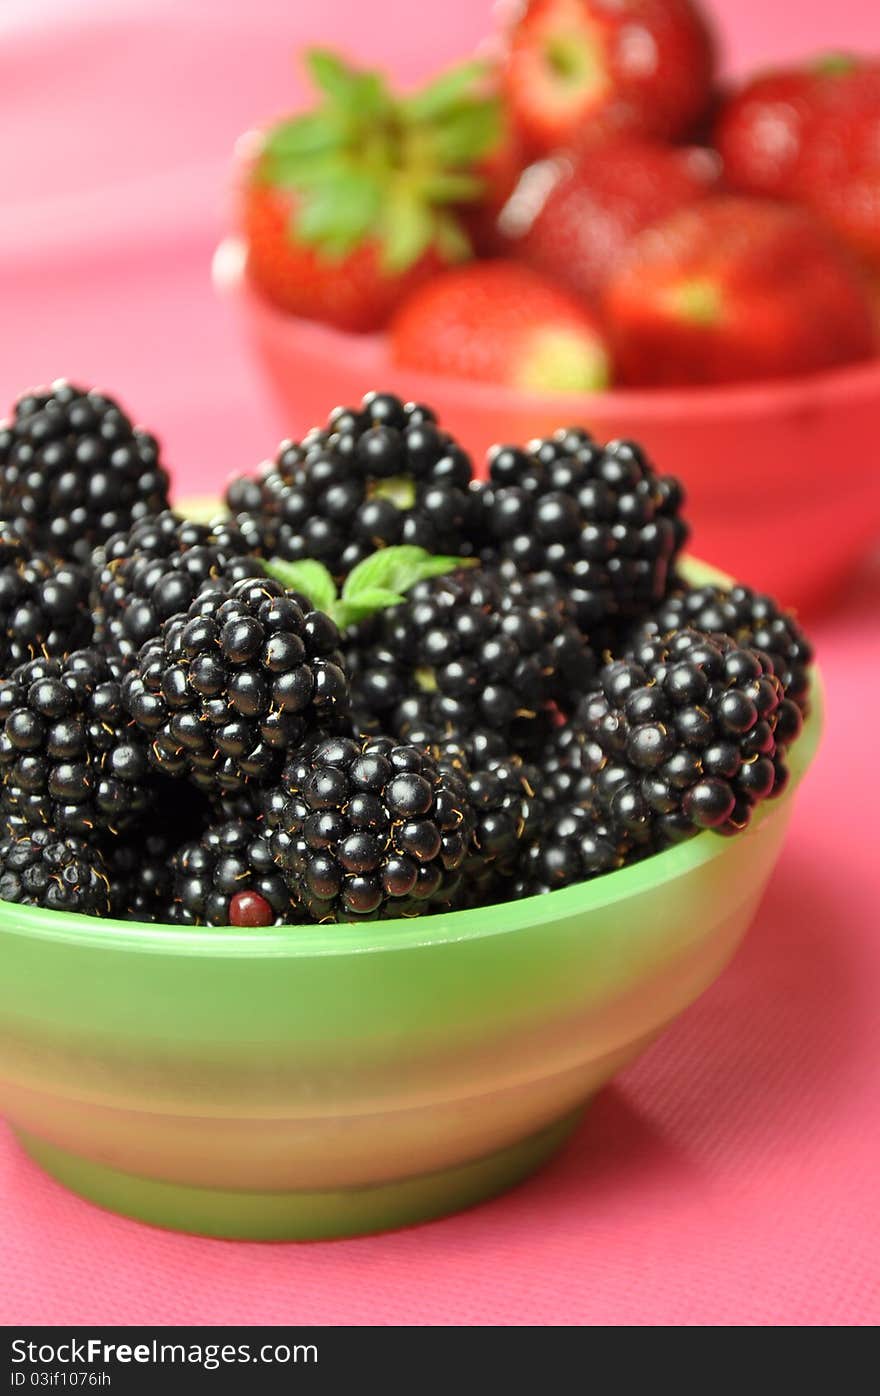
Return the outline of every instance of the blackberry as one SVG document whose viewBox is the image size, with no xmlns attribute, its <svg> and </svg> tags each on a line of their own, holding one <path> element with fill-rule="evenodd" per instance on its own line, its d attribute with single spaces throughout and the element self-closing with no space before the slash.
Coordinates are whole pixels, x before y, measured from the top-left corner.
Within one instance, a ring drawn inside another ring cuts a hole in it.
<svg viewBox="0 0 880 1396">
<path fill-rule="evenodd" d="M 90 836 L 93 831 L 121 831 L 137 822 L 148 810 L 151 800 L 146 742 L 124 710 L 119 682 L 115 680 L 105 657 L 92 649 L 77 650 L 64 660 L 36 659 L 16 668 L 0 685 L 0 805 L 7 819 L 26 826 L 49 825 L 60 832 Z"/>
<path fill-rule="evenodd" d="M 382 729 L 406 741 L 464 739 L 482 727 L 498 733 L 509 749 L 519 749 L 512 733 L 536 723 L 543 733 L 552 726 L 547 720 L 548 703 L 568 704 L 588 689 L 597 669 L 592 649 L 571 618 L 562 594 L 553 581 L 518 578 L 505 582 L 489 568 L 459 571 L 416 584 L 402 603 L 374 616 L 355 633 L 347 650 L 355 711 Z"/>
<path fill-rule="evenodd" d="M 173 877 L 172 858 L 177 851 L 175 843 L 163 833 L 151 829 L 126 839 L 115 839 L 104 849 L 111 888 L 112 915 L 120 919 L 148 923 L 171 921 Z"/>
<path fill-rule="evenodd" d="M 41 655 L 50 658 L 61 657 L 89 643 L 92 637 L 92 622 L 89 606 L 89 578 L 85 570 L 73 564 L 59 562 L 41 553 L 28 554 L 21 539 L 6 523 L 0 523 L 0 672 L 7 673 L 19 665 Z"/>
<path fill-rule="evenodd" d="M 731 834 L 747 826 L 755 804 L 780 792 L 787 780 L 784 753 L 801 729 L 802 717 L 795 703 L 786 697 L 768 656 L 722 635 L 683 630 L 643 643 L 629 659 L 611 662 L 600 672 L 600 687 L 584 700 L 574 720 L 600 750 L 603 759 L 594 776 L 597 804 L 614 826 L 638 841 L 650 839 L 660 846 L 686 838 L 704 827 Z"/>
<path fill-rule="evenodd" d="M 523 848 L 537 835 L 545 819 L 544 793 L 538 769 L 514 753 L 497 754 L 492 743 L 479 736 L 464 743 L 448 741 L 430 749 L 441 770 L 451 769 L 459 778 L 475 817 L 469 852 L 462 867 L 467 905 L 476 906 L 508 898 Z"/>
<path fill-rule="evenodd" d="M 34 551 L 40 549 L 64 559 L 87 563 L 93 547 L 138 519 L 168 507 L 168 475 L 160 463 L 156 439 L 133 424 L 113 399 L 59 380 L 47 388 L 36 390 L 18 399 L 11 419 L 0 426 L 0 512 Z"/>
<path fill-rule="evenodd" d="M 0 899 L 17 904 L 39 906 L 54 910 L 106 917 L 111 914 L 110 884 L 103 858 L 99 850 L 79 837 L 62 834 L 47 826 L 30 830 L 9 829 L 0 840 Z"/>
<path fill-rule="evenodd" d="M 173 892 L 172 921 L 179 924 L 224 926 L 233 925 L 246 926 L 293 923 L 298 919 L 287 883 L 274 864 L 265 831 L 254 820 L 234 819 L 211 825 L 201 837 L 186 844 L 176 853 L 172 868 Z"/>
<path fill-rule="evenodd" d="M 264 571 L 254 553 L 255 541 L 230 520 L 218 520 L 208 525 L 185 520 L 169 510 L 134 524 L 128 531 L 113 535 L 95 555 L 93 601 L 98 641 L 126 668 L 131 668 L 143 644 L 157 636 L 164 620 L 187 610 L 198 596 L 246 577 L 264 577 Z"/>
<path fill-rule="evenodd" d="M 288 763 L 283 787 L 269 797 L 267 818 L 272 856 L 293 890 L 296 901 L 317 921 L 416 916 L 453 905 L 460 893 L 462 868 L 471 846 L 474 820 L 462 783 L 452 770 L 441 770 L 434 759 L 423 750 L 382 737 L 355 740 L 343 738 L 325 740 Z"/>
<path fill-rule="evenodd" d="M 124 679 L 124 695 L 129 713 L 149 739 L 151 759 L 157 770 L 171 776 L 188 777 L 203 790 L 217 796 L 237 790 L 251 779 L 264 784 L 278 777 L 287 751 L 347 716 L 349 693 L 334 622 L 265 576 L 261 580 L 245 579 L 201 595 L 185 613 L 165 621 L 160 636 L 144 645 L 135 668 Z"/>
<path fill-rule="evenodd" d="M 275 462 L 265 467 L 261 478 L 243 477 L 232 482 L 225 497 L 229 510 L 243 526 L 258 528 L 264 555 L 294 561 L 311 558 L 321 562 L 340 580 L 374 550 L 390 545 L 413 544 L 435 554 L 469 555 L 481 515 L 477 491 L 472 488 L 472 461 L 447 433 L 441 431 L 430 408 L 383 393 L 367 393 L 360 408 L 336 408 L 323 429 L 315 428 L 299 443 L 283 441 Z"/>
<path fill-rule="evenodd" d="M 569 808 L 553 814 L 538 838 L 526 845 L 513 888 L 514 896 L 526 896 L 545 893 L 613 871 L 646 856 L 653 850 L 650 844 L 637 842 L 600 811 L 595 802 L 574 802 Z"/>
<path fill-rule="evenodd" d="M 649 619 L 640 624 L 635 636 L 635 644 L 682 627 L 725 634 L 742 646 L 757 649 L 770 656 L 774 672 L 781 682 L 786 697 L 797 703 L 802 712 L 807 712 L 813 649 L 793 614 L 783 610 L 769 597 L 738 584 L 729 588 L 708 585 L 693 589 L 682 588 L 671 593 Z"/>
<path fill-rule="evenodd" d="M 637 443 L 616 439 L 602 446 L 581 429 L 571 428 L 532 443 L 527 450 L 500 446 L 490 458 L 490 483 L 483 497 L 487 531 L 491 540 L 485 555 L 506 561 L 512 573 L 549 573 L 563 582 L 580 625 L 591 635 L 608 622 L 641 615 L 663 598 L 674 561 L 688 535 L 681 514 L 683 495 L 678 481 L 657 474 Z"/>
</svg>

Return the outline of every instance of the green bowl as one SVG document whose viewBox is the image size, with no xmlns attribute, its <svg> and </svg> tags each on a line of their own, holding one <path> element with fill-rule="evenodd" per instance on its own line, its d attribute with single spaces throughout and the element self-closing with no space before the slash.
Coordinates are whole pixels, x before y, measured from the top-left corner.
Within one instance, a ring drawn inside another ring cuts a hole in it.
<svg viewBox="0 0 880 1396">
<path fill-rule="evenodd" d="M 821 697 L 816 684 L 811 718 L 792 752 L 792 780 L 784 797 L 765 806 L 746 833 L 731 840 L 707 833 L 634 866 L 581 885 L 513 903 L 415 920 L 243 931 L 137 925 L 0 903 L 0 1107 L 29 1155 L 72 1190 L 114 1211 L 165 1227 L 228 1238 L 301 1239 L 349 1236 L 422 1221 L 468 1206 L 521 1180 L 559 1148 L 594 1092 L 634 1058 L 719 975 L 747 929 L 782 845 L 797 786 L 816 751 L 821 727 Z M 692 577 L 718 575 L 693 566 Z"/>
</svg>

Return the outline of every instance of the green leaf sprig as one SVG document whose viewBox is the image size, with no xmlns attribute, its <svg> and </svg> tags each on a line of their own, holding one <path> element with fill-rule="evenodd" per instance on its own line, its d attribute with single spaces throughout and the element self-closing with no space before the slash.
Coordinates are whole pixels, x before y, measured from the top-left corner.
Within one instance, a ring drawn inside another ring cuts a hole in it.
<svg viewBox="0 0 880 1396">
<path fill-rule="evenodd" d="M 352 570 L 339 593 L 332 575 L 322 563 L 311 559 L 292 562 L 279 559 L 265 560 L 263 564 L 266 573 L 288 589 L 302 595 L 317 609 L 329 614 L 342 632 L 380 611 L 400 604 L 408 591 L 420 581 L 476 565 L 476 559 L 433 555 L 422 548 L 411 545 L 400 545 L 379 550 L 367 557 Z"/>
</svg>

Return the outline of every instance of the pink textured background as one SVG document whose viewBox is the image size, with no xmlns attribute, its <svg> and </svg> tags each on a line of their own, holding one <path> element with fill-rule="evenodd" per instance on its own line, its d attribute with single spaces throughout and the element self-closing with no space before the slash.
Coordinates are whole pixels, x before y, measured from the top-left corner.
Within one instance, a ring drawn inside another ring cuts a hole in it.
<svg viewBox="0 0 880 1396">
<path fill-rule="evenodd" d="M 860 737 L 880 676 L 879 580 L 869 574 L 817 636 L 828 687 L 829 724 L 825 745 L 800 800 L 786 853 L 744 950 L 719 982 L 638 1065 L 599 1098 L 564 1156 L 517 1192 L 463 1216 L 388 1237 L 304 1247 L 236 1245 L 169 1235 L 111 1217 L 68 1195 L 27 1162 L 0 1125 L 0 1322 L 123 1323 L 869 1324 L 880 1320 L 880 1245 L 876 1202 L 880 1144 L 880 938 L 877 934 L 876 811 L 880 766 L 875 733 Z M 272 449 L 277 432 L 208 279 L 209 256 L 222 227 L 227 156 L 238 131 L 297 100 L 294 52 L 304 40 L 333 42 L 415 78 L 454 58 L 486 32 L 489 4 L 458 0 L 420 10 L 415 28 L 411 0 L 322 0 L 294 5 L 288 0 L 4 0 L 0 10 L 0 407 L 27 385 L 64 373 L 115 390 L 165 441 L 183 490 L 214 488 L 229 469 L 251 464 Z M 791 9 L 761 0 L 715 0 L 713 8 L 734 71 L 759 59 L 878 41 L 875 0 L 803 0 L 793 38 Z"/>
</svg>

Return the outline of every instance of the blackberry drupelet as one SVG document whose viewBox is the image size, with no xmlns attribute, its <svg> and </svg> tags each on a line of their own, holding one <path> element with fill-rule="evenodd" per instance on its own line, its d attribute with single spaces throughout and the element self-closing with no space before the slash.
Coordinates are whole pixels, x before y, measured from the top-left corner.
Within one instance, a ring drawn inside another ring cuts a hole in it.
<svg viewBox="0 0 880 1396">
<path fill-rule="evenodd" d="M 160 636 L 144 645 L 135 668 L 125 677 L 123 690 L 128 711 L 148 739 L 151 759 L 158 772 L 191 780 L 210 795 L 233 793 L 250 780 L 266 784 L 279 776 L 286 753 L 348 717 L 349 689 L 340 654 L 338 630 L 330 618 L 265 576 L 261 580 L 245 579 L 197 597 L 188 611 L 165 622 Z"/>
<path fill-rule="evenodd" d="M 230 484 L 226 504 L 242 526 L 259 530 L 264 555 L 291 561 L 314 559 L 323 563 L 339 581 L 375 549 L 398 544 L 419 545 L 432 554 L 468 555 L 475 550 L 476 530 L 482 515 L 478 494 L 472 487 L 472 461 L 447 433 L 440 430 L 432 410 L 420 404 L 404 403 L 389 393 L 368 393 L 360 408 L 337 408 L 323 429 L 314 428 L 301 443 L 283 442 L 274 464 L 267 465 L 261 478 L 243 477 Z"/>
<path fill-rule="evenodd" d="M 290 889 L 272 860 L 267 833 L 255 820 L 234 819 L 211 825 L 203 835 L 180 848 L 173 861 L 173 901 L 171 916 L 173 923 L 220 926 L 236 925 L 245 926 L 295 923 L 298 918 L 292 902 Z"/>
<path fill-rule="evenodd" d="M 140 518 L 168 507 L 168 475 L 160 463 L 156 439 L 133 424 L 113 399 L 60 381 L 19 398 L 10 420 L 0 425 L 0 512 L 33 549 L 43 550 L 64 559 L 87 563 L 93 547 Z"/>
<path fill-rule="evenodd" d="M 169 511 L 140 521 L 125 532 L 113 535 L 95 555 L 93 597 L 97 636 L 101 644 L 126 668 L 131 668 L 143 644 L 157 636 L 164 620 L 187 610 L 196 598 L 209 590 L 215 590 L 246 577 L 264 577 L 264 570 L 254 554 L 256 540 L 226 518 L 205 525 L 187 520 Z"/>
<path fill-rule="evenodd" d="M 70 563 L 60 562 L 40 553 L 29 554 L 20 538 L 6 523 L 0 523 L 0 673 L 8 673 L 17 666 L 39 656 L 59 658 L 90 643 L 92 636 L 92 620 L 89 607 L 89 577 L 86 570 Z"/>
<path fill-rule="evenodd" d="M 742 646 L 760 650 L 771 658 L 775 675 L 780 679 L 786 697 L 797 703 L 802 712 L 807 713 L 813 648 L 793 614 L 782 609 L 769 597 L 738 584 L 728 588 L 711 585 L 673 591 L 650 617 L 636 628 L 635 644 L 682 627 L 725 634 Z"/>
<path fill-rule="evenodd" d="M 505 582 L 489 568 L 459 571 L 418 583 L 400 604 L 378 614 L 357 630 L 346 650 L 356 714 L 404 741 L 438 741 L 467 738 L 480 728 L 496 732 L 509 750 L 521 750 L 531 725 L 549 732 L 548 704 L 569 705 L 588 689 L 597 671 L 592 649 L 571 618 L 564 596 L 552 579 L 515 578 Z"/>
<path fill-rule="evenodd" d="M 106 658 L 93 649 L 83 649 L 62 660 L 37 659 L 19 667 L 0 684 L 0 805 L 5 816 L 17 825 L 53 827 L 60 832 L 86 836 L 126 830 L 145 815 L 152 801 L 146 742 L 123 708 L 120 686 L 112 674 Z"/>
<path fill-rule="evenodd" d="M 30 830 L 8 829 L 0 840 L 0 899 L 10 902 L 103 917 L 111 915 L 110 884 L 103 857 L 97 847 L 76 836 L 62 834 L 47 826 Z"/>
<path fill-rule="evenodd" d="M 747 827 L 754 806 L 781 791 L 787 780 L 784 753 L 801 729 L 802 715 L 794 702 L 785 698 L 769 657 L 721 635 L 684 630 L 643 643 L 629 659 L 615 661 L 602 668 L 599 688 L 585 699 L 573 720 L 601 750 L 604 760 L 594 776 L 597 804 L 614 826 L 638 841 L 649 840 L 659 846 L 681 840 L 706 827 L 728 835 Z"/>
<path fill-rule="evenodd" d="M 396 744 L 391 738 L 329 739 L 287 764 L 283 787 L 268 798 L 267 815 L 273 857 L 292 889 L 295 899 L 316 921 L 355 920 L 396 916 L 416 916 L 454 905 L 460 893 L 462 868 L 472 843 L 474 819 L 462 782 L 452 770 L 442 770 L 422 748 Z"/>
<path fill-rule="evenodd" d="M 490 483 L 483 497 L 487 531 L 491 541 L 484 555 L 507 562 L 510 575 L 548 572 L 564 584 L 581 627 L 595 636 L 604 625 L 639 616 L 664 597 L 672 568 L 688 532 L 680 514 L 684 496 L 676 479 L 659 476 L 636 443 L 619 439 L 600 446 L 584 430 L 572 428 L 531 444 L 527 451 L 512 447 L 498 447 L 490 459 Z"/>
</svg>

